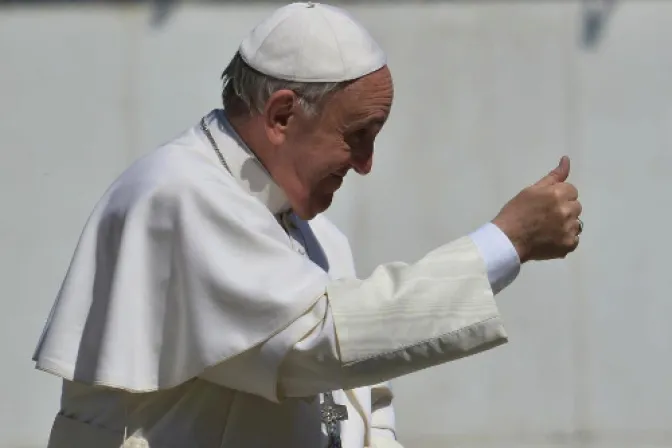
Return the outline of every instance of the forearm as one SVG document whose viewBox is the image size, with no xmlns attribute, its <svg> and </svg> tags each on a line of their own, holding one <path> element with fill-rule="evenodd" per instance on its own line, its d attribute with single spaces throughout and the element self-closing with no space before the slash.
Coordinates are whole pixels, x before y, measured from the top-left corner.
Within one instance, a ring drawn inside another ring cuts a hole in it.
<svg viewBox="0 0 672 448">
<path fill-rule="evenodd" d="M 202 374 L 203 378 L 234 389 L 263 396 L 274 401 L 287 397 L 309 397 L 328 390 L 351 389 L 377 383 L 432 366 L 477 353 L 505 342 L 506 338 L 494 300 L 486 262 L 472 238 L 463 238 L 431 253 L 415 264 L 394 263 L 381 266 L 366 280 L 342 280 L 327 286 L 326 293 L 305 313 L 283 330 L 249 351 L 215 366 Z"/>
<path fill-rule="evenodd" d="M 398 263 L 381 266 L 367 280 L 350 280 L 334 283 L 327 288 L 327 303 L 323 303 L 324 318 L 300 341 L 289 351 L 283 363 L 279 379 L 283 393 L 287 396 L 308 396 L 328 390 L 351 389 L 388 380 L 429 367 L 474 354 L 506 342 L 506 337 L 493 297 L 484 262 L 471 238 L 463 238 L 431 253 L 417 263 L 410 265 Z"/>
</svg>

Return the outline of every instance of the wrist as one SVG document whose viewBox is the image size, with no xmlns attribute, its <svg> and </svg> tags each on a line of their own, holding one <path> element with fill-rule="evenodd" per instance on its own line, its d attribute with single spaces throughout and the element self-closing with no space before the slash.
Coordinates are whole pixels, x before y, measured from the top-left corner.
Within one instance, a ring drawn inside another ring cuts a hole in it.
<svg viewBox="0 0 672 448">
<path fill-rule="evenodd" d="M 520 226 L 514 224 L 498 217 L 490 221 L 501 230 L 509 239 L 517 253 L 521 264 L 530 260 L 530 253 L 529 246 Z"/>
</svg>

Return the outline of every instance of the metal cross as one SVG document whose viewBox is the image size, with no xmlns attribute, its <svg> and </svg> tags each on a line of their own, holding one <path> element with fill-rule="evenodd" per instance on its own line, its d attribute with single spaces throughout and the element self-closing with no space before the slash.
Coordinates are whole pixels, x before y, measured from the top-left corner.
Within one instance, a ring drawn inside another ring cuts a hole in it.
<svg viewBox="0 0 672 448">
<path fill-rule="evenodd" d="M 342 448 L 340 436 L 340 428 L 339 422 L 348 419 L 348 415 L 347 406 L 336 404 L 331 392 L 324 393 L 324 398 L 321 404 L 321 422 L 325 425 L 328 437 L 328 448 Z"/>
</svg>

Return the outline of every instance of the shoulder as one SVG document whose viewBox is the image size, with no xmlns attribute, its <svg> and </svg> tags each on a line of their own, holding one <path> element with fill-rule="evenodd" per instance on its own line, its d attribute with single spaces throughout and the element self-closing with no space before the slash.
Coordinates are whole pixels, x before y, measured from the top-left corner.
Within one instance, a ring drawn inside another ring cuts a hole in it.
<svg viewBox="0 0 672 448">
<path fill-rule="evenodd" d="M 106 214 L 112 213 L 126 216 L 129 212 L 141 210 L 153 216 L 174 217 L 187 214 L 217 214 L 218 219 L 228 216 L 244 220 L 251 214 L 266 214 L 265 207 L 244 191 L 228 172 L 196 149 L 183 144 L 178 140 L 158 148 L 139 159 L 124 171 L 112 184 L 97 207 L 104 209 Z"/>
</svg>

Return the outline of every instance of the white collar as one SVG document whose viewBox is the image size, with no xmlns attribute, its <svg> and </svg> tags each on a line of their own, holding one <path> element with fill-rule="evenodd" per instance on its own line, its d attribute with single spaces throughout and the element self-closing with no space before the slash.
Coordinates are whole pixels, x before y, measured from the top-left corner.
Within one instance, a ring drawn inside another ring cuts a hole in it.
<svg viewBox="0 0 672 448">
<path fill-rule="evenodd" d="M 290 206 L 287 196 L 284 192 L 275 182 L 268 171 L 262 165 L 255 155 L 243 141 L 233 128 L 224 113 L 223 109 L 215 109 L 205 117 L 205 121 L 217 145 L 233 176 L 240 186 L 263 203 L 274 215 L 289 210 Z M 218 164 L 222 164 L 208 139 L 203 135 L 210 154 Z M 199 132 L 202 133 L 199 126 Z"/>
</svg>

